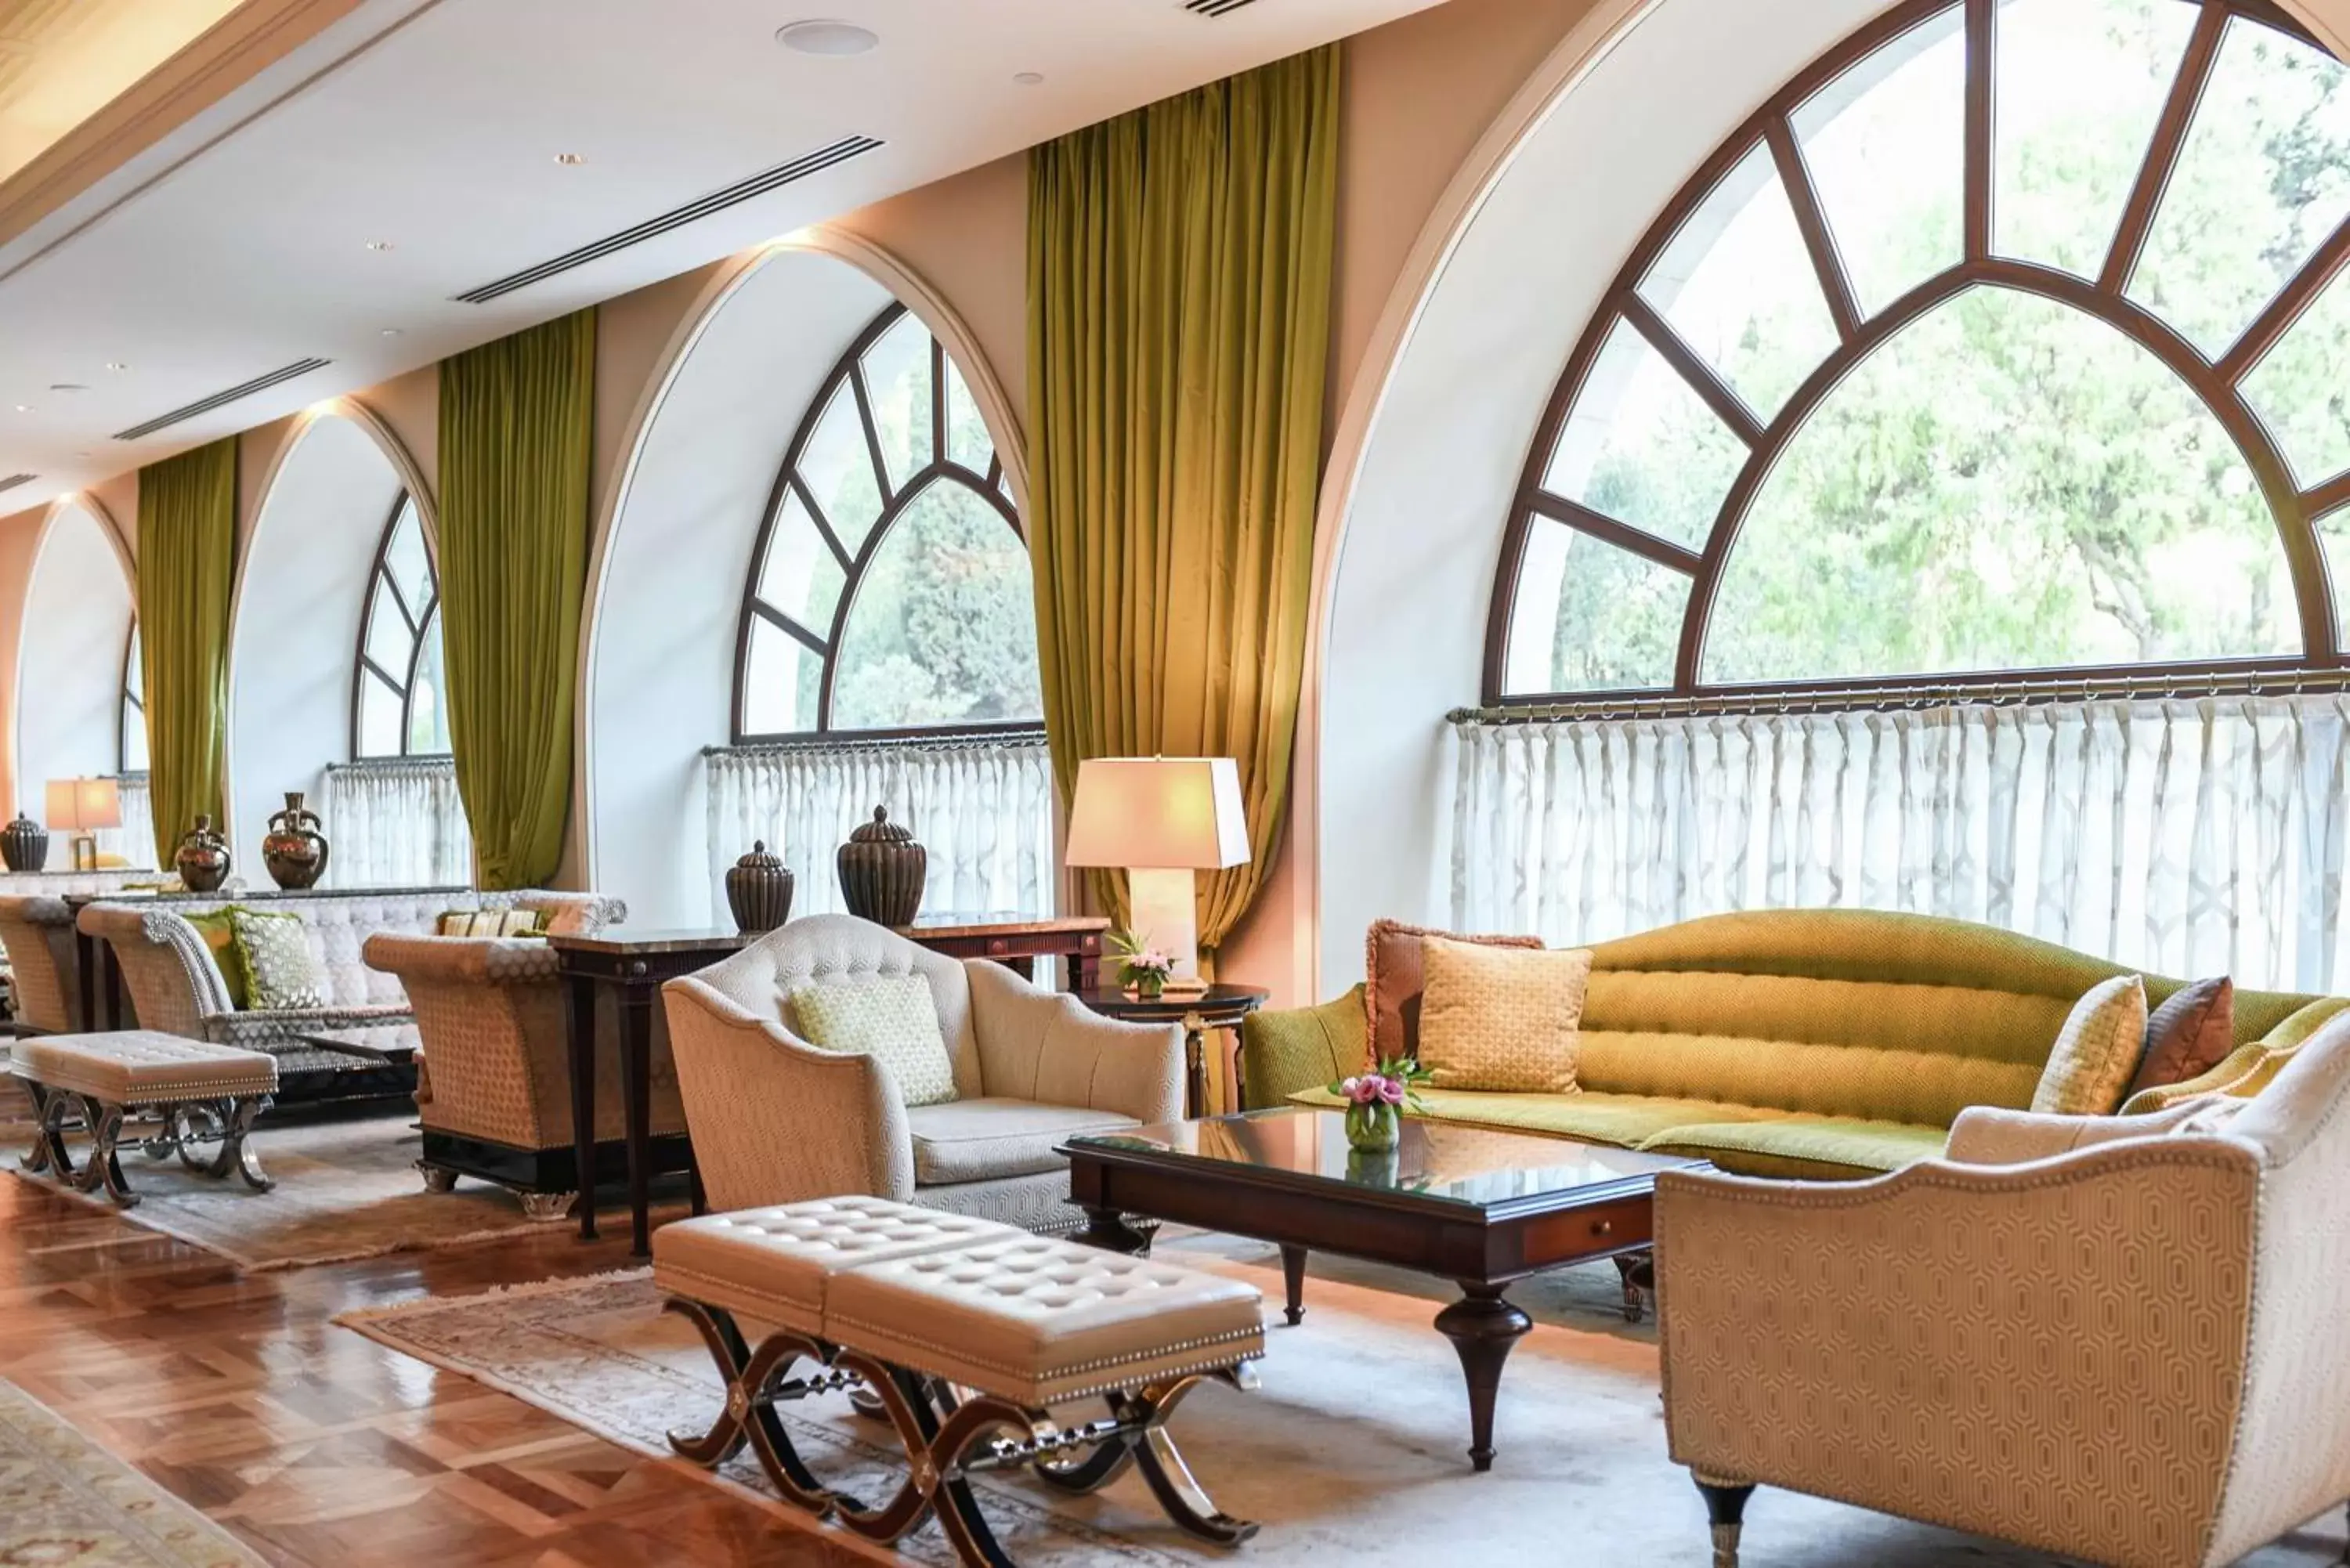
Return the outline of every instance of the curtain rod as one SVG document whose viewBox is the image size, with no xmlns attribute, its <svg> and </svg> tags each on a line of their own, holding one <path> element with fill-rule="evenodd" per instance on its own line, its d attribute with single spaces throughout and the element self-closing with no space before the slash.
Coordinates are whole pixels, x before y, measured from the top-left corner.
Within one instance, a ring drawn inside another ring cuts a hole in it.
<svg viewBox="0 0 2350 1568">
<path fill-rule="evenodd" d="M 1779 714 L 1870 711 L 1914 711 L 1966 706 L 2037 706 L 2064 701 L 2185 700 L 2223 696 L 2277 697 L 2350 690 L 2350 669 L 2237 667 L 2143 674 L 2049 675 L 2010 680 L 1810 688 L 1783 691 L 1753 688 L 1705 693 L 1644 693 L 1591 697 L 1550 702 L 1453 709 L 1446 716 L 1453 725 L 1509 725 L 1641 718 L 1755 717 Z"/>
<path fill-rule="evenodd" d="M 1047 737 L 1042 726 L 986 732 L 887 733 L 866 735 L 824 734 L 735 745 L 707 745 L 701 749 L 704 758 L 837 752 L 944 751 L 1045 744 Z"/>
</svg>

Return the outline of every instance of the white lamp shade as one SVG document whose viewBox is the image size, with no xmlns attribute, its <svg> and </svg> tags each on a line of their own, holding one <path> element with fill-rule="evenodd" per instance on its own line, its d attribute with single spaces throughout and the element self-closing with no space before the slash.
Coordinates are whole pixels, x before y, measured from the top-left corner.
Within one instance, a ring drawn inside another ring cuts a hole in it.
<svg viewBox="0 0 2350 1568">
<path fill-rule="evenodd" d="M 1081 761 L 1071 812 L 1065 862 L 1071 867 L 1178 869 L 1216 868 L 1246 863 L 1250 850 L 1235 762 L 1229 758 L 1106 758 Z"/>
<path fill-rule="evenodd" d="M 79 778 L 50 781 L 47 786 L 47 826 L 52 828 L 83 832 L 120 827 L 122 820 L 118 782 L 110 778 Z"/>
</svg>

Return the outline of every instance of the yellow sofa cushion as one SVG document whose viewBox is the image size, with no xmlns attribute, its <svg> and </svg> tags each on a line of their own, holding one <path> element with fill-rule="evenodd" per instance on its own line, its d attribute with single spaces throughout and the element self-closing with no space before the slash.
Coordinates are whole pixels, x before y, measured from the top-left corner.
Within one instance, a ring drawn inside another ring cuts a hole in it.
<svg viewBox="0 0 2350 1568">
<path fill-rule="evenodd" d="M 1420 1018 L 1419 1060 L 1437 1087 L 1492 1092 L 1572 1093 L 1578 1087 L 1575 1068 L 1578 1031 L 1592 959 L 1587 950 L 1551 950 L 1460 942 L 1432 936 L 1423 940 L 1422 959 L 1425 980 Z"/>
<path fill-rule="evenodd" d="M 1635 1147 L 1654 1135 L 1685 1125 L 1786 1119 L 1792 1113 L 1713 1101 L 1592 1093 L 1530 1094 L 1422 1088 L 1418 1093 L 1429 1118 L 1497 1129 L 1571 1137 Z M 1344 1102 L 1322 1090 L 1293 1095 L 1293 1102 L 1338 1109 Z"/>
<path fill-rule="evenodd" d="M 1797 1179 L 1856 1179 L 1874 1177 L 1943 1155 L 1949 1134 L 1946 1127 L 1842 1117 L 1794 1116 L 1782 1119 L 1693 1125 L 1673 1127 L 1644 1140 L 1638 1147 L 1644 1151 L 1709 1158 L 1721 1169 L 1742 1175 Z"/>
<path fill-rule="evenodd" d="M 2114 977 L 2095 986 L 2077 1002 L 2058 1035 L 2029 1108 L 2037 1114 L 2110 1115 L 2120 1107 L 2143 1051 L 2148 1013 L 2143 981 L 2135 975 Z"/>
</svg>

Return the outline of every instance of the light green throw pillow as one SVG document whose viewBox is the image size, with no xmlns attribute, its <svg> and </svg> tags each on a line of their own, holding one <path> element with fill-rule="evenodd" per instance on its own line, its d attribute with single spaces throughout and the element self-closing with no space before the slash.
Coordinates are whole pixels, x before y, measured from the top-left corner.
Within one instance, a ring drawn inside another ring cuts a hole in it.
<svg viewBox="0 0 2350 1568">
<path fill-rule="evenodd" d="M 2074 1005 L 2056 1040 L 2030 1107 L 2036 1114 L 2112 1116 L 2121 1106 L 2143 1050 L 2147 1017 L 2147 1003 L 2142 978 L 2134 974 L 2115 977 L 2092 987 Z"/>
<path fill-rule="evenodd" d="M 868 1055 L 885 1064 L 906 1106 L 923 1106 L 957 1099 L 952 1064 L 939 1024 L 934 999 L 928 982 L 917 974 L 805 985 L 792 992 L 791 1000 L 808 1043 L 828 1052 Z"/>
<path fill-rule="evenodd" d="M 249 974 L 249 1005 L 255 1010 L 313 1010 L 327 1005 L 324 980 L 309 950 L 306 927 L 298 916 L 239 909 L 233 911 L 234 944 Z"/>
<path fill-rule="evenodd" d="M 242 1011 L 249 1005 L 250 977 L 242 950 L 236 944 L 234 919 L 238 909 L 233 905 L 213 910 L 188 914 L 183 917 L 210 948 L 224 981 L 232 1008 Z"/>
</svg>

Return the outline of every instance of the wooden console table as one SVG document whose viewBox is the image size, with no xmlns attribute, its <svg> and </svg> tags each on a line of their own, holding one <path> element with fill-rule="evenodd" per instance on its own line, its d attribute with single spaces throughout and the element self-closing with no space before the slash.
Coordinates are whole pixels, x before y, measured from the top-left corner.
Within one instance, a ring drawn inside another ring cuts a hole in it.
<svg viewBox="0 0 2350 1568">
<path fill-rule="evenodd" d="M 759 938 L 716 928 L 637 930 L 622 926 L 594 935 L 553 935 L 548 939 L 567 984 L 572 1118 L 577 1170 L 593 1172 L 596 1089 L 596 1000 L 598 987 L 610 987 L 618 1005 L 632 1256 L 650 1255 L 649 1189 L 654 1171 L 650 1103 L 651 1020 L 660 984 L 717 962 Z M 993 959 L 1031 976 L 1035 958 L 1058 956 L 1069 959 L 1072 977 L 1094 977 L 1108 921 L 1097 918 L 993 919 L 941 915 L 901 929 L 901 935 L 949 957 Z M 592 1186 L 584 1176 L 578 1211 L 582 1240 L 598 1236 Z M 694 1177 L 695 1213 L 702 1211 L 698 1175 Z M 689 1145 L 683 1168 L 693 1172 Z"/>
</svg>

